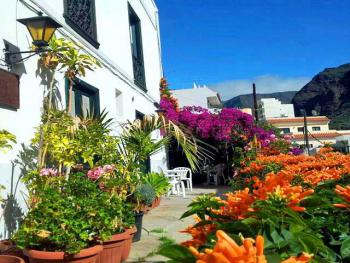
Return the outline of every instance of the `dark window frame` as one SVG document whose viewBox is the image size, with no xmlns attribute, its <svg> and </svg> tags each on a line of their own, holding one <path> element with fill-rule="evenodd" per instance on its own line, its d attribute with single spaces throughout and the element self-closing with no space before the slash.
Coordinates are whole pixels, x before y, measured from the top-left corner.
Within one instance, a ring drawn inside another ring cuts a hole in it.
<svg viewBox="0 0 350 263">
<path fill-rule="evenodd" d="M 76 105 L 75 106 L 76 116 L 82 116 L 82 108 L 77 105 L 81 105 L 81 95 L 84 95 L 90 98 L 90 114 L 92 109 L 93 110 L 93 114 L 96 118 L 100 113 L 100 102 L 99 89 L 91 85 L 80 79 L 76 78 L 75 78 L 73 82 L 73 90 L 75 93 L 75 101 L 72 102 Z M 68 107 L 69 99 L 69 81 L 66 77 L 66 86 L 65 84 L 66 92 L 66 104 Z M 78 96 L 76 95 L 79 94 Z"/>
<path fill-rule="evenodd" d="M 147 91 L 146 82 L 145 67 L 143 51 L 142 30 L 141 21 L 136 13 L 132 7 L 129 2 L 128 6 L 129 22 L 129 30 L 130 44 L 132 61 L 133 65 L 133 69 L 134 83 L 140 88 L 144 91 Z M 131 31 L 131 27 L 135 25 L 136 31 L 136 42 L 137 56 L 134 56 L 133 51 L 133 47 L 131 41 L 131 36 L 132 38 Z M 139 77 L 136 75 L 140 75 Z M 140 74 L 137 73 L 139 72 Z"/>
<path fill-rule="evenodd" d="M 97 39 L 97 32 L 96 17 L 96 13 L 95 0 L 89 0 L 91 5 L 90 9 L 91 15 L 90 13 L 91 25 L 92 35 L 88 33 L 72 19 L 69 15 L 69 9 L 68 11 L 69 5 L 69 1 L 71 0 L 64 0 L 64 12 L 63 17 L 64 17 L 67 24 L 88 42 L 97 49 L 99 48 L 100 44 Z"/>
<path fill-rule="evenodd" d="M 299 132 L 303 132 L 304 134 L 304 129 L 306 128 L 302 127 L 297 127 L 297 131 Z"/>
<path fill-rule="evenodd" d="M 290 128 L 280 128 L 280 129 L 283 133 L 284 134 L 290 134 L 291 132 Z M 290 130 L 287 132 L 285 132 L 285 130 Z"/>
<path fill-rule="evenodd" d="M 321 131 L 321 127 L 319 126 L 314 126 L 313 128 L 312 126 L 312 131 Z"/>
</svg>

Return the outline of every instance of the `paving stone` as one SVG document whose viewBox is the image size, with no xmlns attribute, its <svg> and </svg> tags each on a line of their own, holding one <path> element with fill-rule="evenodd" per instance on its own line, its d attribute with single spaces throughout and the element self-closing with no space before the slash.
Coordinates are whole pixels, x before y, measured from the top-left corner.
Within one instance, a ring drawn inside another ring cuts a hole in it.
<svg viewBox="0 0 350 263">
<path fill-rule="evenodd" d="M 143 222 L 143 228 L 141 240 L 139 242 L 133 243 L 130 256 L 127 262 L 145 262 L 149 263 L 154 262 L 164 262 L 164 258 L 160 256 L 146 257 L 160 245 L 159 239 L 161 235 L 174 239 L 177 243 L 189 239 L 189 235 L 178 232 L 184 229 L 189 225 L 193 224 L 194 222 L 192 218 L 186 218 L 180 221 L 179 219 L 184 212 L 187 211 L 187 207 L 193 198 L 203 194 L 214 193 L 224 193 L 228 188 L 224 187 L 219 189 L 211 187 L 203 187 L 201 188 L 194 188 L 192 192 L 187 192 L 186 198 L 175 196 L 163 197 L 160 206 L 150 211 L 148 214 L 144 215 Z M 162 234 L 152 232 L 152 230 L 158 230 L 161 229 L 166 232 Z"/>
</svg>

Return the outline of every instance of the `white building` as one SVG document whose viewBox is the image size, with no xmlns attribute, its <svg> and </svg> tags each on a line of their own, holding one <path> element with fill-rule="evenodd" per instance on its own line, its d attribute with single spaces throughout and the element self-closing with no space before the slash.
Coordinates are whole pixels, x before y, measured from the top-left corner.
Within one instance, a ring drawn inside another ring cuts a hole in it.
<svg viewBox="0 0 350 263">
<path fill-rule="evenodd" d="M 287 117 L 294 117 L 294 108 L 293 104 L 282 104 L 280 100 L 273 98 L 263 98 L 258 101 L 258 103 L 260 119 L 280 118 Z"/>
<path fill-rule="evenodd" d="M 62 37 L 80 44 L 85 52 L 97 58 L 102 64 L 102 68 L 89 73 L 74 84 L 75 102 L 85 100 L 89 106 L 93 105 L 95 111 L 105 109 L 109 112 L 109 117 L 114 118 L 116 122 L 122 122 L 128 119 L 132 120 L 145 114 L 152 114 L 156 110 L 154 103 L 159 101 L 159 81 L 162 76 L 161 52 L 159 32 L 158 10 L 154 0 L 86 0 L 82 1 L 74 0 L 21 0 L 17 1 L 4 1 L 0 13 L 0 51 L 5 48 L 5 41 L 17 47 L 22 51 L 29 50 L 32 40 L 26 28 L 15 19 L 38 16 L 39 12 L 51 18 L 63 26 L 56 33 L 57 37 Z M 5 154 L 0 152 L 0 183 L 9 189 L 12 171 L 11 161 L 15 159 L 21 143 L 28 144 L 34 133 L 34 128 L 39 125 L 43 93 L 43 87 L 35 74 L 38 56 L 33 56 L 24 62 L 14 65 L 11 74 L 8 73 L 4 61 L 1 61 L 0 80 L 0 129 L 5 129 L 16 135 L 18 143 L 11 151 Z M 66 106 L 67 88 L 64 74 L 56 75 L 63 108 Z M 158 170 L 166 167 L 166 158 L 164 152 L 151 157 L 151 164 L 152 170 Z M 18 167 L 14 167 L 15 181 L 19 174 Z M 17 74 L 19 81 L 16 86 L 17 77 L 12 73 Z M 114 126 L 117 131 L 118 123 Z"/>
<path fill-rule="evenodd" d="M 172 90 L 173 96 L 178 99 L 178 101 L 180 108 L 187 106 L 199 106 L 203 108 L 209 109 L 214 111 L 220 109 L 221 104 L 221 100 L 220 96 L 217 92 L 210 89 L 206 86 L 197 86 L 195 83 L 192 89 L 180 89 Z"/>
<path fill-rule="evenodd" d="M 307 122 L 308 134 L 309 145 L 310 149 L 322 147 L 325 144 L 329 144 L 333 145 L 338 141 L 347 140 L 349 131 L 345 131 L 329 130 L 329 124 L 330 120 L 325 116 L 311 116 L 306 118 Z M 293 142 L 301 145 L 305 145 L 304 126 L 304 117 L 296 117 L 292 118 L 271 118 L 266 121 L 271 124 L 280 129 L 283 134 L 291 135 Z"/>
</svg>

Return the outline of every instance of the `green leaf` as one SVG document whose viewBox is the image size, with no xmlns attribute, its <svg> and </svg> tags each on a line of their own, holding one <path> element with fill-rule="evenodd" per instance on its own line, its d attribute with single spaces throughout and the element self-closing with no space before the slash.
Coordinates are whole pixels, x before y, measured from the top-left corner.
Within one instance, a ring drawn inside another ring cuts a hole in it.
<svg viewBox="0 0 350 263">
<path fill-rule="evenodd" d="M 188 249 L 182 246 L 178 245 L 172 245 L 161 248 L 158 253 L 158 254 L 166 257 L 174 261 L 171 262 L 193 263 L 196 261 L 195 257 L 192 255 Z"/>
<path fill-rule="evenodd" d="M 266 255 L 267 261 L 267 262 L 272 263 L 280 263 L 281 261 L 281 259 L 279 255 L 277 254 L 269 254 L 271 255 Z"/>
<path fill-rule="evenodd" d="M 348 239 L 346 239 L 342 242 L 340 250 L 340 253 L 343 258 L 348 258 L 350 255 L 350 238 Z"/>
</svg>

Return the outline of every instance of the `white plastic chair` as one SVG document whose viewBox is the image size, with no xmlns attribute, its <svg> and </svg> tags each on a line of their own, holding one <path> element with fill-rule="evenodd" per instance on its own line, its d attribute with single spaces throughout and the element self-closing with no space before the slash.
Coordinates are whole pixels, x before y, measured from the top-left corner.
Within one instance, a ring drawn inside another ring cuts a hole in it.
<svg viewBox="0 0 350 263">
<path fill-rule="evenodd" d="M 226 165 L 221 163 L 214 166 L 209 172 L 209 178 L 212 177 L 213 177 L 214 181 L 214 183 L 217 187 L 218 183 L 218 181 L 220 177 L 223 178 L 224 183 L 225 185 L 227 180 L 224 174 L 224 170 L 226 167 Z"/>
<path fill-rule="evenodd" d="M 192 183 L 192 172 L 190 168 L 184 167 L 179 167 L 172 169 L 175 171 L 179 171 L 180 178 L 181 180 L 186 182 L 186 186 L 188 190 L 192 191 L 193 190 Z"/>
<path fill-rule="evenodd" d="M 185 188 L 184 182 L 181 180 L 175 171 L 170 170 L 166 172 L 165 176 L 168 177 L 170 183 L 172 187 L 171 188 L 168 192 L 167 196 L 170 196 L 170 194 L 174 194 L 178 196 L 182 195 L 184 198 L 186 197 Z"/>
</svg>

